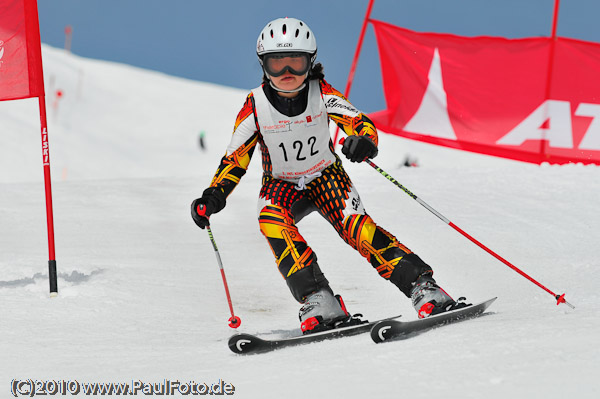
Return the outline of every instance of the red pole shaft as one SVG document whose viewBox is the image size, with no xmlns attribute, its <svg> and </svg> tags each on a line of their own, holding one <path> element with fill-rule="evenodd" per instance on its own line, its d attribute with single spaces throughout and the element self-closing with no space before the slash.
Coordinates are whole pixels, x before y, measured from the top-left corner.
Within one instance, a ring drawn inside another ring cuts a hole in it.
<svg viewBox="0 0 600 399">
<path fill-rule="evenodd" d="M 54 229 L 51 182 L 50 163 L 46 110 L 45 96 L 39 96 L 39 102 L 41 128 L 42 150 L 45 188 L 46 208 L 48 238 L 49 260 L 49 274 L 50 296 L 56 296 L 58 292 L 57 283 L 57 275 L 55 253 Z"/>
<path fill-rule="evenodd" d="M 230 293 L 228 288 L 228 284 L 226 278 L 225 273 L 223 268 L 220 269 L 221 273 L 223 282 L 225 289 L 227 299 L 230 311 L 232 317 L 235 317 L 231 298 Z"/>
<path fill-rule="evenodd" d="M 564 303 L 573 308 L 575 307 L 565 300 L 565 294 L 557 295 L 521 270 L 487 247 L 457 226 L 452 222 L 413 193 L 401 184 L 395 179 L 374 163 L 367 158 L 366 163 L 368 164 L 399 188 L 440 219 L 465 237 L 515 271 L 556 298 L 557 304 Z"/>
<path fill-rule="evenodd" d="M 357 64 L 360 54 L 366 31 L 367 25 L 370 17 L 371 11 L 375 0 L 370 0 L 367 9 L 359 37 L 353 60 L 349 74 L 346 87 L 344 93 L 345 97 L 348 98 L 350 92 L 354 77 Z"/>
<path fill-rule="evenodd" d="M 560 0 L 555 0 L 554 6 L 552 28 L 548 62 L 547 79 L 546 85 L 545 100 L 549 100 L 551 95 L 551 88 L 553 71 L 554 57 L 557 38 L 557 27 L 558 17 L 560 5 Z M 547 159 L 544 157 L 545 151 L 546 145 L 547 145 L 545 140 L 541 140 L 540 145 L 540 157 L 541 163 Z"/>
<path fill-rule="evenodd" d="M 237 316 L 234 313 L 232 302 L 224 269 L 220 255 L 209 224 L 209 226 L 206 227 L 208 232 L 209 237 L 213 246 L 217 260 L 220 270 L 227 299 L 230 311 L 232 316 L 229 320 L 229 326 L 232 328 L 238 328 L 241 324 L 241 319 Z M 205 212 L 205 208 L 201 208 L 199 205 L 198 210 L 199 214 L 203 214 L 203 209 Z"/>
<path fill-rule="evenodd" d="M 69 52 L 71 52 L 71 46 L 73 29 L 71 25 L 67 25 L 65 28 L 65 50 Z"/>
<path fill-rule="evenodd" d="M 560 5 L 560 0 L 555 0 L 553 15 L 552 33 L 551 36 L 554 39 L 556 39 L 557 33 L 557 26 L 558 16 Z"/>
<path fill-rule="evenodd" d="M 353 60 L 347 81 L 346 87 L 344 93 L 344 95 L 347 99 L 349 96 L 355 73 L 356 67 L 360 54 L 367 26 L 370 16 L 374 1 L 375 0 L 370 0 L 367 9 L 361 30 L 358 41 Z M 335 132 L 333 144 L 335 149 L 338 141 L 339 127 L 338 125 Z"/>
<path fill-rule="evenodd" d="M 559 296 L 543 285 L 515 266 L 492 250 L 487 247 L 479 241 L 454 224 L 453 222 L 448 222 L 449 226 L 451 227 L 475 244 L 488 253 L 527 279 L 553 296 L 558 299 Z"/>
</svg>

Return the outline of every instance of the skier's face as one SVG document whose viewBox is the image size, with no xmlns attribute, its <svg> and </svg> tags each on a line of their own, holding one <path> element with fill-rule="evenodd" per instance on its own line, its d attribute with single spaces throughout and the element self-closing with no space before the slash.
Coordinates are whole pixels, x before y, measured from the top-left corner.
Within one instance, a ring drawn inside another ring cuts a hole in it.
<svg viewBox="0 0 600 399">
<path fill-rule="evenodd" d="M 310 54 L 302 52 L 279 52 L 264 55 L 262 61 L 265 73 L 267 73 L 273 85 L 279 89 L 285 91 L 293 91 L 299 88 L 306 79 L 310 68 L 310 62 L 311 58 Z M 299 94 L 295 92 L 289 93 L 280 92 L 279 94 L 285 97 L 293 97 Z"/>
</svg>

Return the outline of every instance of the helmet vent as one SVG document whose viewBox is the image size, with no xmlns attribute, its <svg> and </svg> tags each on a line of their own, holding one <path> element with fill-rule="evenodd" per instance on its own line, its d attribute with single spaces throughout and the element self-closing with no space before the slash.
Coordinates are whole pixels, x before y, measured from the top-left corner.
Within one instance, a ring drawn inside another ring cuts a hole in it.
<svg viewBox="0 0 600 399">
<path fill-rule="evenodd" d="M 298 37 L 300 32 L 298 28 L 297 30 L 296 28 L 295 37 Z"/>
<path fill-rule="evenodd" d="M 271 28 L 270 33 L 271 38 L 275 37 L 274 36 L 273 30 Z"/>
<path fill-rule="evenodd" d="M 306 38 L 308 39 L 310 35 L 310 32 L 307 32 Z"/>
<path fill-rule="evenodd" d="M 286 34 L 286 30 L 287 30 L 286 24 L 283 24 L 282 29 L 282 31 L 284 35 Z"/>
<path fill-rule="evenodd" d="M 303 24 L 300 20 L 299 25 L 302 26 L 303 26 Z"/>
<path fill-rule="evenodd" d="M 261 36 L 261 39 L 264 40 L 264 31 Z"/>
</svg>

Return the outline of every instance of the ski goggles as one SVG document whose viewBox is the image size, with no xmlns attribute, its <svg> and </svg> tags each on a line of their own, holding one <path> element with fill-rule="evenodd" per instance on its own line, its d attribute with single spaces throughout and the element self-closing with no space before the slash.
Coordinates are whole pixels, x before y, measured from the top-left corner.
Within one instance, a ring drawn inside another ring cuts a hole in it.
<svg viewBox="0 0 600 399">
<path fill-rule="evenodd" d="M 288 52 L 282 53 L 265 54 L 263 57 L 263 66 L 267 74 L 274 77 L 278 77 L 282 75 L 287 71 L 295 75 L 301 76 L 307 73 L 310 67 L 310 54 L 297 52 Z"/>
</svg>

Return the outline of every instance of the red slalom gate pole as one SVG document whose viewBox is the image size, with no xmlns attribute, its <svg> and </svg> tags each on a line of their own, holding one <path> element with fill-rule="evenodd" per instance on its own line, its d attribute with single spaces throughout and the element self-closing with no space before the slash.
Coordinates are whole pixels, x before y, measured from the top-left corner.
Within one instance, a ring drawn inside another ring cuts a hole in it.
<svg viewBox="0 0 600 399">
<path fill-rule="evenodd" d="M 71 52 L 71 46 L 73 29 L 71 25 L 67 25 L 65 28 L 65 46 L 64 46 L 66 51 Z"/>
<path fill-rule="evenodd" d="M 51 184 L 50 161 L 46 111 L 45 96 L 38 97 L 40 114 L 41 128 L 42 149 L 46 203 L 47 225 L 48 240 L 49 258 L 48 266 L 49 268 L 49 275 L 50 297 L 56 297 L 58 294 L 57 279 L 57 266 L 55 256 L 55 251 L 54 228 L 53 216 L 52 193 Z"/>
<path fill-rule="evenodd" d="M 375 0 L 370 0 L 367 9 L 361 30 L 355 53 L 349 74 L 346 87 L 344 93 L 344 97 L 348 98 L 349 96 L 355 73 L 356 67 L 358 60 L 361 51 L 362 45 L 366 31 L 374 1 Z M 339 132 L 339 126 L 337 126 L 335 131 L 333 143 L 334 147 L 336 145 Z"/>
<path fill-rule="evenodd" d="M 228 321 L 231 328 L 238 328 L 241 324 L 241 319 L 237 316 L 234 313 L 232 302 L 221 258 L 213 235 L 211 230 L 210 225 L 206 226 L 210 240 L 213 246 L 221 274 L 223 282 L 227 300 L 229 306 L 231 317 Z M 208 219 L 205 213 L 205 208 L 203 205 L 199 205 L 197 210 L 198 214 L 202 215 Z"/>
<path fill-rule="evenodd" d="M 545 96 L 545 100 L 549 100 L 552 92 L 552 81 L 554 66 L 555 55 L 557 39 L 557 27 L 560 4 L 560 0 L 555 0 L 554 5 L 550 43 L 548 57 L 548 64 L 546 80 Z M 548 146 L 547 140 L 540 140 L 540 163 L 547 159 L 546 150 Z M 544 111 L 546 120 L 548 116 L 547 109 Z"/>
<path fill-rule="evenodd" d="M 557 305 L 564 303 L 573 309 L 575 308 L 574 306 L 565 300 L 565 294 L 559 295 L 556 294 L 505 259 L 471 236 L 441 214 L 418 197 L 370 160 L 364 160 L 377 171 L 428 210 L 445 223 L 497 259 L 539 287 L 553 296 L 557 301 Z"/>
</svg>

